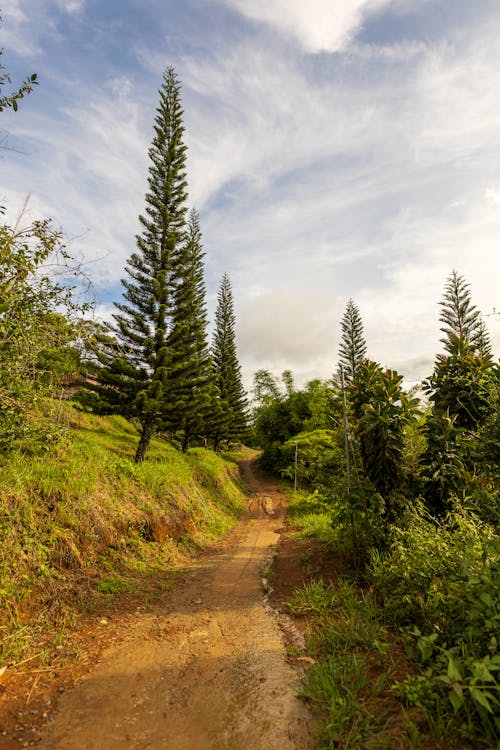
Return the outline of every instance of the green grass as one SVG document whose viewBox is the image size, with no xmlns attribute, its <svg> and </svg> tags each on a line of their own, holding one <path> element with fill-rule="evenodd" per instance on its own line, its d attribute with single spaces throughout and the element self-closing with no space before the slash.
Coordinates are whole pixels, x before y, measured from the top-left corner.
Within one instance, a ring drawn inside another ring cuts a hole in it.
<svg viewBox="0 0 500 750">
<path fill-rule="evenodd" d="M 428 606 L 431 595 L 437 612 L 444 615 L 444 605 L 450 600 L 449 610 L 454 613 L 456 628 L 466 603 L 473 627 L 468 630 L 469 639 L 492 636 L 490 630 L 497 622 L 493 576 L 498 574 L 497 558 L 493 541 L 484 539 L 481 574 L 464 576 L 453 585 L 453 579 L 441 572 L 439 553 L 447 564 L 455 554 L 463 565 L 476 549 L 471 544 L 440 549 L 438 544 L 416 547 L 421 535 L 437 535 L 439 530 L 427 528 L 422 522 L 412 538 L 392 548 L 391 554 L 374 558 L 371 587 L 358 585 L 347 555 L 343 555 L 343 539 L 337 539 L 331 525 L 336 511 L 329 512 L 317 499 L 300 496 L 292 497 L 292 522 L 302 528 L 300 533 L 323 541 L 322 555 L 330 550 L 338 563 L 334 583 L 312 580 L 297 590 L 287 604 L 293 614 L 306 617 L 308 655 L 315 659 L 305 676 L 301 693 L 310 705 L 316 718 L 318 750 L 385 748 L 389 750 L 461 750 L 497 746 L 488 744 L 495 735 L 494 718 L 497 657 L 490 655 L 474 661 L 463 644 L 460 651 L 440 647 L 430 640 L 441 638 L 446 620 L 440 619 L 441 630 L 434 629 L 432 636 L 417 634 L 409 641 L 392 629 L 395 611 Z M 483 706 L 482 727 L 465 703 L 474 686 L 474 699 Z M 452 688 L 465 699 L 453 713 L 445 695 Z M 478 630 L 483 610 L 487 614 L 484 630 Z M 456 522 L 455 535 L 470 533 Z M 419 587 L 419 581 L 430 573 L 426 588 Z M 493 654 L 498 641 L 490 639 L 488 643 Z M 385 599 L 381 599 L 380 582 L 384 583 Z M 437 658 L 437 668 L 432 665 L 431 656 Z M 308 549 L 304 563 L 309 562 L 311 553 Z M 420 656 L 417 664 L 413 658 L 417 650 Z M 483 687 L 490 706 L 485 706 Z M 482 596 L 473 597 L 477 589 Z M 318 552 L 318 544 L 310 546 Z"/>
<path fill-rule="evenodd" d="M 160 439 L 153 440 L 146 461 L 135 465 L 133 458 L 138 438 L 137 430 L 122 417 L 101 417 L 76 411 L 67 404 L 64 414 L 70 428 L 65 439 L 39 457 L 12 453 L 0 463 L 0 631 L 3 644 L 0 654 L 0 663 L 24 658 L 24 649 L 30 649 L 30 630 L 35 639 L 39 618 L 65 619 L 74 608 L 90 605 L 94 595 L 104 594 L 108 597 L 134 588 L 138 577 L 174 569 L 193 550 L 207 545 L 232 525 L 244 506 L 244 496 L 236 464 L 226 460 L 208 450 L 196 448 L 184 455 Z"/>
<path fill-rule="evenodd" d="M 334 609 L 336 600 L 335 592 L 332 586 L 325 586 L 322 580 L 313 580 L 294 592 L 292 597 L 287 604 L 289 610 L 296 615 L 302 615 L 311 613 L 320 614 L 326 611 Z"/>
<path fill-rule="evenodd" d="M 317 717 L 318 748 L 322 750 L 337 748 L 392 748 L 394 740 L 391 730 L 390 715 L 394 699 L 392 695 L 388 702 L 381 699 L 382 694 L 390 687 L 389 677 L 391 669 L 385 630 L 378 620 L 375 606 L 370 597 L 361 593 L 353 584 L 341 580 L 335 587 L 326 585 L 321 581 L 310 584 L 296 592 L 289 605 L 293 612 L 310 613 L 308 649 L 316 660 L 307 673 L 301 692 L 302 696 L 309 701 Z"/>
</svg>

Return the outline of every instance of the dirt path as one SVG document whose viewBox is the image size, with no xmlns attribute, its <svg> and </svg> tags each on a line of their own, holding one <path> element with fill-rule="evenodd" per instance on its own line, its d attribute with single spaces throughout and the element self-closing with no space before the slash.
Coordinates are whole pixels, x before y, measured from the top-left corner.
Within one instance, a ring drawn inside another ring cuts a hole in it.
<svg viewBox="0 0 500 750">
<path fill-rule="evenodd" d="M 152 613 L 142 615 L 130 623 L 123 641 L 104 652 L 100 663 L 69 692 L 62 696 L 57 714 L 44 728 L 39 746 L 43 750 L 239 750 L 307 750 L 311 745 L 308 729 L 309 714 L 296 696 L 298 675 L 286 661 L 284 649 L 275 618 L 263 598 L 261 571 L 279 537 L 275 530 L 282 524 L 285 500 L 277 488 L 255 475 L 249 462 L 243 462 L 242 469 L 246 479 L 255 494 L 250 499 L 248 512 L 240 522 L 233 536 L 234 545 L 225 552 L 200 558 L 172 591 L 167 592 Z"/>
</svg>

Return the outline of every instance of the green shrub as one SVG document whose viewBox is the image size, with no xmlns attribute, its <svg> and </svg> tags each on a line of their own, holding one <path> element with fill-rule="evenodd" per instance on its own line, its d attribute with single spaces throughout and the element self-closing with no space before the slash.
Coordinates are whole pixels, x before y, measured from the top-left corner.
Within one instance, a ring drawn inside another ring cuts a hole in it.
<svg viewBox="0 0 500 750">
<path fill-rule="evenodd" d="M 491 528 L 470 516 L 455 512 L 439 525 L 423 517 L 415 517 L 414 522 L 405 529 L 397 528 L 393 530 L 392 544 L 386 553 L 374 552 L 370 570 L 373 588 L 380 601 L 385 618 L 397 626 L 408 626 L 408 654 L 422 664 L 422 673 L 401 683 L 401 689 L 411 703 L 423 709 L 429 718 L 448 710 L 460 715 L 463 730 L 470 738 L 480 724 L 488 738 L 493 740 L 500 728 L 497 718 L 500 705 L 498 697 L 500 662 L 497 637 L 500 630 L 499 596 L 500 588 L 500 541 Z"/>
</svg>

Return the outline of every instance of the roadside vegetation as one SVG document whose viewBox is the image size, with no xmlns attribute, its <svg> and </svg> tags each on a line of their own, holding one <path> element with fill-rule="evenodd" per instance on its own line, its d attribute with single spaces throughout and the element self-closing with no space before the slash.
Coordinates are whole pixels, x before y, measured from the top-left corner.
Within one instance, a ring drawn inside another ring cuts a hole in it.
<svg viewBox="0 0 500 750">
<path fill-rule="evenodd" d="M 489 748 L 498 746 L 500 705 L 499 684 L 500 499 L 499 366 L 492 359 L 488 334 L 464 279 L 454 271 L 448 280 L 441 306 L 444 353 L 437 355 L 434 370 L 419 391 L 406 391 L 401 375 L 366 359 L 362 322 L 357 308 L 350 300 L 343 321 L 338 375 L 328 382 L 312 381 L 302 391 L 294 388 L 291 374 L 285 372 L 281 382 L 266 371 L 256 373 L 254 422 L 257 442 L 263 447 L 262 464 L 299 487 L 292 501 L 292 522 L 302 528 L 301 535 L 319 539 L 339 561 L 339 581 L 332 584 L 315 578 L 289 602 L 290 611 L 309 617 L 309 649 L 315 660 L 303 687 L 303 695 L 316 707 L 321 721 L 320 748 L 421 747 Z M 404 728 L 403 736 L 394 734 L 394 723 Z M 398 696 L 396 708 L 389 704 Z"/>
<path fill-rule="evenodd" d="M 193 449 L 186 455 L 160 440 L 153 440 L 149 460 L 139 465 L 132 461 L 138 430 L 121 417 L 102 417 L 86 414 L 62 403 L 58 417 L 66 430 L 65 436 L 44 455 L 35 456 L 16 451 L 0 462 L 0 595 L 2 602 L 0 621 L 0 665 L 15 664 L 33 654 L 35 645 L 45 633 L 55 636 L 73 624 L 79 613 L 92 611 L 114 594 L 141 589 L 147 579 L 180 569 L 193 552 L 210 543 L 233 524 L 245 502 L 237 465 L 204 448 Z"/>
</svg>

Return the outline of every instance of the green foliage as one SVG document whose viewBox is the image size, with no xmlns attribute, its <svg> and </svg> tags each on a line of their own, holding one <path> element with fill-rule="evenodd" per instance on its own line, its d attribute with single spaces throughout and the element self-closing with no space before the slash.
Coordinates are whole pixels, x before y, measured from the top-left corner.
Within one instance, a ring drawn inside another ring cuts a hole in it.
<svg viewBox="0 0 500 750">
<path fill-rule="evenodd" d="M 302 486 L 325 491 L 332 490 L 334 486 L 334 481 L 339 478 L 337 490 L 341 492 L 346 488 L 343 479 L 345 471 L 345 457 L 341 443 L 342 437 L 338 431 L 319 429 L 311 431 L 299 433 L 284 443 L 280 450 L 283 467 L 281 471 L 282 475 L 293 480 L 295 471 L 295 452 L 297 448 L 297 474 Z"/>
<path fill-rule="evenodd" d="M 222 441 L 228 443 L 244 439 L 248 432 L 247 401 L 241 378 L 241 369 L 237 355 L 235 335 L 235 319 L 233 299 L 231 284 L 228 274 L 224 274 L 219 288 L 212 348 L 212 352 L 219 413 L 219 421 L 214 426 L 214 448 L 218 449 Z"/>
<path fill-rule="evenodd" d="M 394 528 L 392 543 L 387 553 L 374 552 L 370 573 L 373 588 L 380 601 L 384 615 L 393 624 L 409 627 L 414 640 L 408 653 L 423 664 L 423 673 L 415 679 L 411 678 L 404 683 L 403 690 L 411 702 L 424 708 L 430 715 L 449 710 L 460 713 L 466 731 L 471 732 L 474 725 L 481 724 L 486 735 L 492 738 L 498 730 L 493 720 L 498 704 L 497 672 L 500 667 L 497 638 L 500 631 L 500 544 L 490 528 L 464 515 L 455 513 L 439 524 L 418 516 L 406 529 Z"/>
<path fill-rule="evenodd" d="M 260 407 L 265 404 L 279 399 L 281 395 L 279 387 L 276 378 L 268 371 L 264 369 L 259 369 L 254 375 L 253 388 L 254 398 Z"/>
<path fill-rule="evenodd" d="M 414 417 L 418 401 L 406 394 L 402 387 L 402 376 L 391 370 L 384 371 L 377 363 L 369 361 L 360 364 L 356 377 L 350 386 L 349 397 L 355 420 L 355 428 L 365 473 L 376 489 L 386 498 L 388 518 L 392 520 L 397 516 L 397 502 L 389 493 L 403 488 L 405 479 L 402 462 L 404 447 L 404 428 Z"/>
<path fill-rule="evenodd" d="M 212 363 L 209 353 L 207 339 L 207 321 L 205 299 L 205 286 L 203 272 L 203 254 L 198 213 L 193 209 L 189 216 L 186 241 L 179 252 L 180 280 L 174 289 L 171 328 L 167 341 L 169 352 L 170 369 L 168 376 L 168 399 L 163 402 L 161 420 L 163 429 L 182 432 L 182 448 L 184 453 L 193 439 L 207 433 L 207 422 L 210 414 L 213 379 Z"/>
<path fill-rule="evenodd" d="M 310 613 L 320 614 L 333 608 L 336 600 L 335 593 L 332 587 L 324 584 L 322 580 L 314 580 L 295 591 L 292 597 L 287 604 L 288 609 L 295 615 L 302 615 Z"/>
<path fill-rule="evenodd" d="M 189 539 L 198 547 L 212 541 L 232 524 L 246 503 L 236 465 L 205 449 L 197 448 L 184 455 L 161 440 L 152 439 L 149 461 L 138 464 L 133 461 L 138 432 L 122 416 L 102 417 L 78 412 L 65 403 L 63 417 L 74 428 L 50 452 L 34 461 L 23 453 L 13 452 L 3 458 L 0 475 L 0 630 L 1 634 L 0 657 L 12 652 L 14 639 L 8 640 L 6 636 L 28 622 L 28 629 L 45 626 L 53 629 L 53 617 L 91 605 L 95 591 L 107 597 L 128 589 L 140 588 L 144 576 L 163 573 L 179 565 L 183 558 L 178 545 L 181 538 Z M 16 656 L 22 658 L 22 649 L 30 645 L 26 638 L 18 640 Z M 74 591 L 79 591 L 80 598 L 75 600 Z"/>
<path fill-rule="evenodd" d="M 334 383 L 312 380 L 302 391 L 286 388 L 286 377 L 284 391 L 280 390 L 278 382 L 269 372 L 262 370 L 254 375 L 254 394 L 258 402 L 254 410 L 254 430 L 258 444 L 263 449 L 262 464 L 273 471 L 291 478 L 294 474 L 295 440 L 299 443 L 298 460 L 300 468 L 298 477 L 303 486 L 314 487 L 333 486 L 334 476 L 342 465 L 338 447 L 340 443 L 341 405 L 338 388 Z"/>
<path fill-rule="evenodd" d="M 444 297 L 440 304 L 441 310 L 440 320 L 443 324 L 441 331 L 446 335 L 441 340 L 447 352 L 452 355 L 456 348 L 456 342 L 460 341 L 468 348 L 473 351 L 477 351 L 480 356 L 490 355 L 491 349 L 487 332 L 481 320 L 479 310 L 472 304 L 469 286 L 463 277 L 453 270 L 446 284 Z"/>
<path fill-rule="evenodd" d="M 18 109 L 18 103 L 26 95 L 32 92 L 35 86 L 38 85 L 37 74 L 34 73 L 27 77 L 22 83 L 18 89 L 8 94 L 0 95 L 0 113 L 5 109 L 11 108 L 16 112 Z M 11 82 L 9 74 L 2 63 L 0 61 L 0 93 L 5 85 Z M 4 50 L 0 47 L 0 58 L 3 54 Z"/>
<path fill-rule="evenodd" d="M 341 342 L 339 350 L 339 367 L 342 367 L 346 382 L 351 382 L 355 377 L 361 363 L 365 361 L 367 348 L 364 336 L 363 324 L 358 308 L 354 303 L 352 299 L 349 299 L 341 323 Z"/>
<path fill-rule="evenodd" d="M 446 648 L 439 645 L 437 632 L 424 637 L 417 628 L 411 632 L 415 640 L 415 646 L 409 650 L 417 660 L 421 661 L 424 671 L 418 675 L 408 677 L 397 685 L 410 704 L 422 709 L 431 722 L 436 714 L 453 712 L 461 724 L 461 733 L 471 739 L 477 736 L 476 724 L 481 724 L 485 735 L 492 741 L 498 739 L 500 724 L 498 717 L 500 704 L 498 693 L 499 688 L 500 654 L 489 654 L 479 659 L 469 653 L 466 646 Z"/>
<path fill-rule="evenodd" d="M 319 709 L 319 748 L 340 748 L 393 747 L 390 731 L 386 734 L 388 722 L 386 711 L 392 700 L 387 700 L 383 711 L 379 700 L 383 690 L 389 692 L 391 665 L 387 655 L 389 645 L 385 638 L 385 632 L 377 617 L 377 610 L 370 596 L 361 594 L 352 584 L 342 579 L 334 586 L 324 586 L 320 581 L 296 594 L 292 602 L 297 604 L 299 611 L 313 616 L 308 648 L 315 657 L 315 662 L 307 672 L 300 694 L 308 699 L 314 709 Z M 372 667 L 382 663 L 384 671 L 378 679 L 374 679 Z"/>
<path fill-rule="evenodd" d="M 338 741 L 341 736 L 345 742 L 344 747 L 361 748 L 365 738 L 373 729 L 373 723 L 367 715 L 363 715 L 360 693 L 367 686 L 368 678 L 364 660 L 359 655 L 348 653 L 331 655 L 313 666 L 308 673 L 307 681 L 300 694 L 325 712 L 328 719 L 322 723 L 319 740 L 319 748 L 338 748 Z"/>
<path fill-rule="evenodd" d="M 451 330 L 446 341 L 447 355 L 438 355 L 432 376 L 424 384 L 433 408 L 423 429 L 427 442 L 427 447 L 421 458 L 422 491 L 426 499 L 428 508 L 434 513 L 441 514 L 450 509 L 455 495 L 481 495 L 481 482 L 486 490 L 494 491 L 495 477 L 498 470 L 500 452 L 495 441 L 496 413 L 498 409 L 498 394 L 500 387 L 500 369 L 493 362 L 490 356 L 478 353 L 475 329 L 478 316 L 469 311 L 461 324 L 462 336 L 458 336 Z"/>
<path fill-rule="evenodd" d="M 121 578 L 117 576 L 105 576 L 97 583 L 97 592 L 105 594 L 115 594 L 130 591 L 130 584 L 129 584 Z"/>
<path fill-rule="evenodd" d="M 469 431 L 475 430 L 484 422 L 491 412 L 495 384 L 499 383 L 499 373 L 490 357 L 485 358 L 473 352 L 472 348 L 462 339 L 453 339 L 449 344 L 449 355 L 438 355 L 433 375 L 425 382 L 425 389 L 433 406 L 435 414 L 441 415 L 448 414 L 456 419 L 456 426 Z"/>
<path fill-rule="evenodd" d="M 451 509 L 451 500 L 461 494 L 470 478 L 466 468 L 463 440 L 463 430 L 456 427 L 457 417 L 447 414 L 441 415 L 430 414 L 422 430 L 427 438 L 427 446 L 420 459 L 422 486 L 422 492 L 426 500 L 427 508 L 433 513 L 438 515 Z"/>
<path fill-rule="evenodd" d="M 43 444 L 47 447 L 60 433 L 59 425 L 54 424 L 47 396 L 58 394 L 64 378 L 77 373 L 79 368 L 79 356 L 76 345 L 82 329 L 79 317 L 88 305 L 78 303 L 75 286 L 68 283 L 68 276 L 78 280 L 79 272 L 78 265 L 63 246 L 61 234 L 46 219 L 24 227 L 0 225 L 0 451 L 10 450 L 15 446 L 23 447 L 27 450 L 35 450 Z"/>
<path fill-rule="evenodd" d="M 184 273 L 193 269 L 184 263 L 185 224 L 187 189 L 185 168 L 186 152 L 180 95 L 180 84 L 172 67 L 164 72 L 155 121 L 155 134 L 149 152 L 150 161 L 145 215 L 140 216 L 141 233 L 136 237 L 138 250 L 129 257 L 126 268 L 127 278 L 122 279 L 124 302 L 115 304 L 119 312 L 115 314 L 115 333 L 118 343 L 112 342 L 106 357 L 103 351 L 101 379 L 108 388 L 108 401 L 129 416 L 135 415 L 141 420 L 142 430 L 136 453 L 136 461 L 143 461 L 157 422 L 168 399 L 168 375 L 171 365 L 168 341 L 168 334 L 174 302 L 174 290 L 184 283 Z"/>
</svg>

